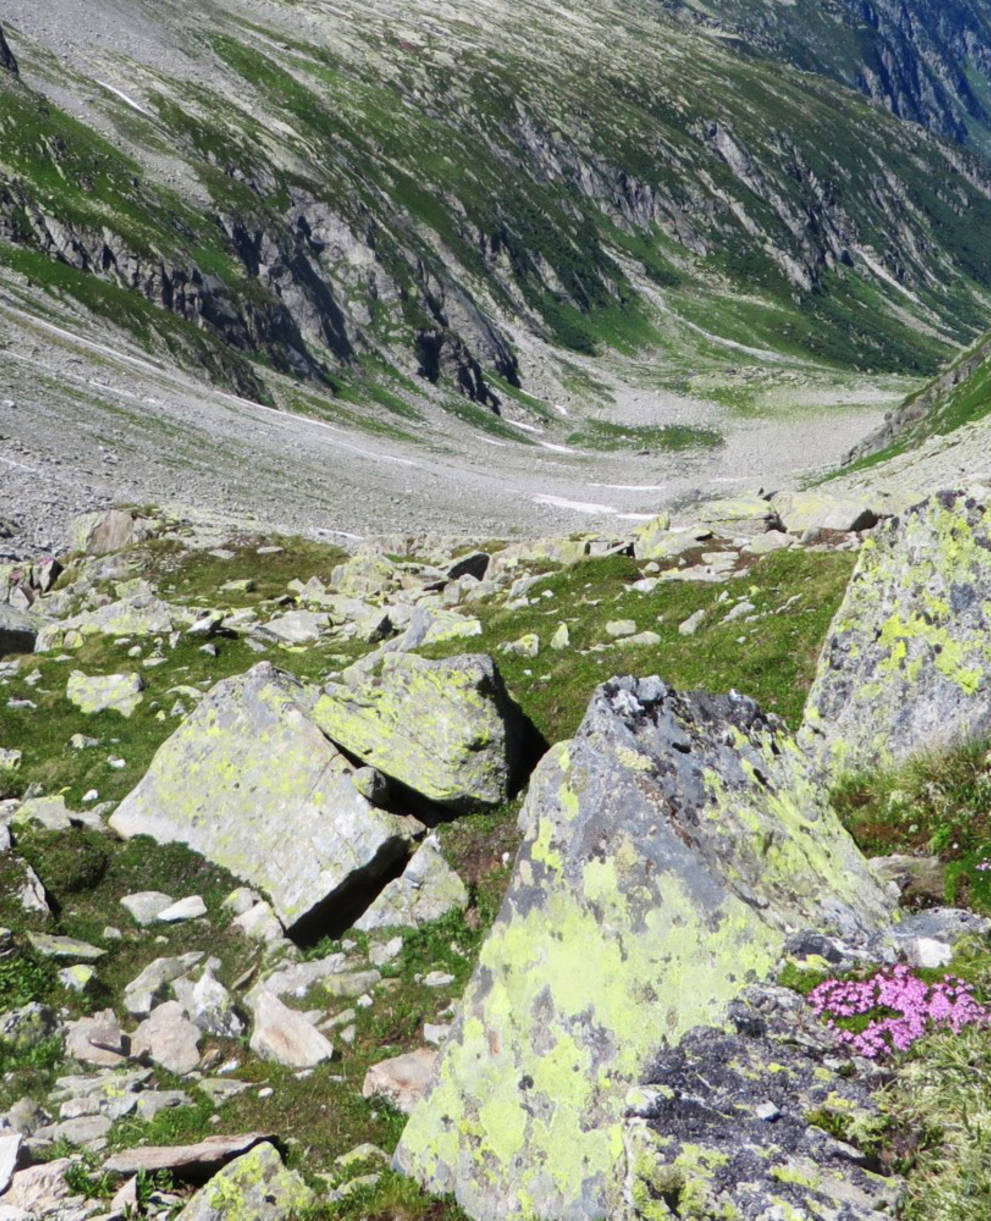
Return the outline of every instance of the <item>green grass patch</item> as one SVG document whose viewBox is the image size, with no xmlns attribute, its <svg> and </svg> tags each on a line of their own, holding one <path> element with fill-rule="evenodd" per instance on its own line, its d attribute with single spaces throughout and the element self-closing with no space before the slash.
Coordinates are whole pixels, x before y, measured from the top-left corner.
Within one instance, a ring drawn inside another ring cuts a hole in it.
<svg viewBox="0 0 991 1221">
<path fill-rule="evenodd" d="M 616 674 L 656 674 L 676 687 L 721 692 L 734 688 L 759 700 L 763 706 L 797 727 L 829 623 L 844 593 L 855 559 L 850 553 L 812 553 L 797 549 L 766 557 L 722 584 L 662 580 L 651 593 L 640 593 L 629 588 L 641 575 L 642 563 L 621 556 L 590 560 L 548 573 L 528 592 L 529 605 L 508 609 L 501 598 L 473 606 L 483 625 L 483 634 L 472 642 L 473 649 L 492 653 L 520 705 L 549 742 L 572 736 L 597 685 Z M 658 645 L 632 647 L 609 639 L 606 623 L 633 618 L 639 629 L 655 631 L 661 639 Z M 535 632 L 541 640 L 541 655 L 532 660 L 504 652 L 503 645 Z M 745 598 L 752 602 L 755 621 L 722 622 L 736 601 Z M 571 641 L 569 648 L 556 653 L 547 646 L 560 622 L 568 624 Z M 681 636 L 677 626 L 701 609 L 706 614 L 695 636 Z M 463 641 L 422 650 L 431 656 L 446 656 L 463 650 Z"/>
<path fill-rule="evenodd" d="M 947 901 L 991 915 L 991 759 L 987 740 L 964 744 L 945 752 L 922 755 L 895 769 L 871 771 L 841 778 L 831 794 L 835 808 L 863 850 L 870 856 L 901 852 L 935 854 L 946 864 Z"/>
<path fill-rule="evenodd" d="M 715 430 L 685 425 L 644 426 L 627 425 L 599 420 L 590 420 L 567 438 L 569 444 L 589 448 L 610 451 L 644 449 L 666 452 L 681 452 L 695 450 L 712 450 L 724 444 L 723 436 Z"/>
</svg>

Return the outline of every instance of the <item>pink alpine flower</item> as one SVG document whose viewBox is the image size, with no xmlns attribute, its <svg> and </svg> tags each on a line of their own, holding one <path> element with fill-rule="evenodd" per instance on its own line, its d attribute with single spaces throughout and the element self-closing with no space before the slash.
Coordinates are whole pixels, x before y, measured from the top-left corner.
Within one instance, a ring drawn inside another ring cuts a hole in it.
<svg viewBox="0 0 991 1221">
<path fill-rule="evenodd" d="M 842 1044 L 858 1055 L 872 1060 L 906 1050 L 933 1030 L 948 1029 L 958 1034 L 965 1026 L 991 1024 L 991 1010 L 974 999 L 972 986 L 957 976 L 948 975 L 930 985 L 902 964 L 861 981 L 825 980 L 808 995 L 808 1002 Z M 842 1020 L 869 1015 L 871 1019 L 862 1031 L 849 1030 L 840 1024 Z"/>
</svg>

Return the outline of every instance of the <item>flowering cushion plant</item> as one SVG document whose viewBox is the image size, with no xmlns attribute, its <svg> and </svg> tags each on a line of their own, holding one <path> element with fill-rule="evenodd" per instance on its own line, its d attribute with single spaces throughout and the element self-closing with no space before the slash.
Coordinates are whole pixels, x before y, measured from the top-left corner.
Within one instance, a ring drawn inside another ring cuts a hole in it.
<svg viewBox="0 0 991 1221">
<path fill-rule="evenodd" d="M 972 985 L 952 974 L 931 983 L 926 982 L 905 965 L 899 965 L 864 980 L 826 980 L 808 993 L 808 1002 L 841 1042 L 855 1053 L 869 1059 L 875 1059 L 908 1049 L 917 1041 L 935 1030 L 946 1029 L 958 1034 L 965 1026 L 991 1024 L 991 1010 L 975 999 Z"/>
</svg>

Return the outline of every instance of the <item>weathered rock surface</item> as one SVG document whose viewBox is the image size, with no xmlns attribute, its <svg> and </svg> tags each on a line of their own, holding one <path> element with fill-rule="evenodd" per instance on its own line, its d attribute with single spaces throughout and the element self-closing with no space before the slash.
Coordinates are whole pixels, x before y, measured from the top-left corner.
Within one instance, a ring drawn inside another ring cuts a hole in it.
<svg viewBox="0 0 991 1221">
<path fill-rule="evenodd" d="M 726 1218 L 816 1217 L 824 1221 L 878 1221 L 890 1217 L 899 1194 L 899 1180 L 872 1173 L 868 1156 L 810 1122 L 810 1116 L 834 1116 L 837 1123 L 872 1122 L 878 1117 L 878 1105 L 865 1085 L 842 1074 L 830 1034 L 794 992 L 773 988 L 750 988 L 740 1000 L 730 1005 L 725 1026 L 695 1028 L 654 1060 L 642 1084 L 628 1092 L 622 1144 L 630 1173 L 625 1190 L 623 1221 L 649 1221 L 666 1216 Z"/>
<path fill-rule="evenodd" d="M 497 806 L 522 784 L 533 750 L 533 734 L 519 707 L 510 699 L 495 663 L 486 655 L 463 655 L 433 662 L 411 654 L 394 654 L 381 657 L 368 678 L 353 685 L 330 684 L 312 712 L 316 722 L 341 748 L 435 803 L 460 811 Z"/>
<path fill-rule="evenodd" d="M 354 924 L 354 928 L 364 931 L 388 927 L 416 927 L 441 917 L 451 911 L 467 907 L 469 899 L 467 889 L 459 876 L 444 860 L 436 835 L 427 837 L 418 849 L 403 874 L 389 883 L 372 904 Z"/>
<path fill-rule="evenodd" d="M 357 793 L 351 781 L 352 768 L 310 718 L 306 690 L 266 662 L 244 675 L 220 682 L 159 750 L 144 778 L 113 814 L 110 825 L 125 837 L 145 833 L 162 842 L 180 840 L 268 894 L 282 923 L 291 926 L 334 903 L 392 866 L 422 829 L 418 822 L 378 810 Z"/>
<path fill-rule="evenodd" d="M 924 750 L 937 750 L 959 740 L 991 733 L 991 519 L 984 504 L 960 491 L 935 495 L 882 525 L 864 544 L 847 593 L 832 623 L 808 700 L 800 741 L 830 772 L 894 764 Z"/>
<path fill-rule="evenodd" d="M 821 796 L 795 743 L 749 699 L 677 694 L 657 679 L 617 679 L 598 689 L 575 740 L 554 748 L 535 773 L 521 817 L 525 838 L 503 908 L 486 942 L 429 1092 L 412 1115 L 396 1154 L 398 1165 L 435 1191 L 453 1191 L 475 1221 L 520 1217 L 533 1207 L 545 1218 L 589 1219 L 617 1215 L 625 1090 L 644 1072 L 661 1038 L 676 1040 L 697 1024 L 713 1021 L 724 1005 L 773 968 L 788 934 L 797 928 L 835 929 L 849 940 L 870 935 L 887 922 L 890 901 Z"/>
<path fill-rule="evenodd" d="M 254 1221 L 289 1221 L 316 1202 L 314 1194 L 306 1185 L 299 1174 L 286 1168 L 272 1143 L 262 1142 L 224 1166 L 178 1215 L 178 1221 L 231 1221 L 235 1218 L 249 1218 Z"/>
</svg>

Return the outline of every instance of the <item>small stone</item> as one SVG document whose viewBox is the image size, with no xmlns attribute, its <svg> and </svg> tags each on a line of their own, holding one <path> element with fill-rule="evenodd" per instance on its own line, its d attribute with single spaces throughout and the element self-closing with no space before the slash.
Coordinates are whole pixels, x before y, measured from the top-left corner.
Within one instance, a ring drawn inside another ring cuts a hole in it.
<svg viewBox="0 0 991 1221">
<path fill-rule="evenodd" d="M 76 750 L 91 749 L 100 745 L 99 740 L 79 733 L 70 736 L 69 743 L 70 748 Z"/>
<path fill-rule="evenodd" d="M 775 1122 L 781 1115 L 781 1111 L 772 1101 L 766 1101 L 754 1107 L 754 1113 L 757 1118 L 765 1122 Z"/>
<path fill-rule="evenodd" d="M 427 1048 L 420 1048 L 413 1052 L 383 1061 L 367 1069 L 361 1093 L 364 1098 L 383 1097 L 404 1114 L 410 1114 L 417 1101 L 422 1097 L 435 1066 L 438 1053 Z"/>
<path fill-rule="evenodd" d="M 451 1029 L 450 1024 L 440 1024 L 424 1023 L 423 1032 L 424 1041 L 434 1046 L 438 1046 L 444 1043 L 448 1037 Z"/>
<path fill-rule="evenodd" d="M 207 914 L 206 904 L 200 895 L 193 895 L 172 904 L 158 913 L 156 918 L 158 922 L 177 923 L 192 919 L 199 918 Z"/>
<path fill-rule="evenodd" d="M 160 913 L 168 909 L 175 902 L 172 897 L 162 892 L 154 891 L 144 891 L 126 895 L 120 900 L 121 904 L 138 924 L 143 927 L 152 924 L 158 917 Z"/>
<path fill-rule="evenodd" d="M 514 641 L 508 642 L 501 646 L 501 651 L 508 654 L 528 658 L 536 658 L 540 651 L 540 643 L 539 636 L 534 633 L 528 633 Z"/>
<path fill-rule="evenodd" d="M 550 639 L 550 649 L 557 651 L 562 651 L 570 647 L 570 633 L 567 623 L 560 623 Z"/>
<path fill-rule="evenodd" d="M 448 987 L 455 981 L 455 977 L 451 974 L 436 970 L 428 973 L 422 981 L 425 986 L 432 989 Z"/>
<path fill-rule="evenodd" d="M 704 620 L 706 615 L 706 608 L 700 608 L 680 624 L 678 628 L 679 634 L 683 636 L 693 636 Z"/>
<path fill-rule="evenodd" d="M 91 983 L 95 976 L 94 968 L 85 964 L 77 964 L 58 971 L 58 979 L 63 986 L 72 991 L 84 992 Z"/>
<path fill-rule="evenodd" d="M 635 635 L 638 629 L 634 620 L 617 620 L 607 622 L 605 630 L 608 636 L 614 639 L 619 639 Z"/>
<path fill-rule="evenodd" d="M 82 961 L 95 961 L 105 955 L 107 951 L 103 949 L 74 938 L 33 932 L 28 931 L 27 937 L 34 949 L 43 956 L 59 959 L 72 959 Z"/>
</svg>

